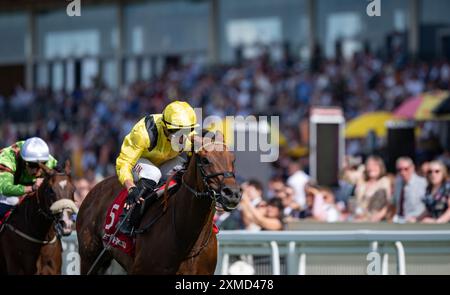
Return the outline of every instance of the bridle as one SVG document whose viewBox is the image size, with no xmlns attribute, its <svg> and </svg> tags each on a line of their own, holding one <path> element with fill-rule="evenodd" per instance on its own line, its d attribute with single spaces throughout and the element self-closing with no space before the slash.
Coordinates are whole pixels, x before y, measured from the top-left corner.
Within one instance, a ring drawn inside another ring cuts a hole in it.
<svg viewBox="0 0 450 295">
<path fill-rule="evenodd" d="M 56 219 L 54 215 L 55 214 L 52 214 L 50 210 L 44 206 L 45 207 L 42 207 L 41 196 L 39 188 L 37 191 L 36 189 L 36 194 L 35 198 L 36 198 L 38 206 L 38 213 L 45 217 L 48 221 L 49 220 L 55 221 Z M 45 190 L 45 195 L 52 194 L 54 193 L 51 187 L 46 187 Z"/>
<path fill-rule="evenodd" d="M 41 198 L 42 194 L 39 188 L 35 193 L 38 210 L 36 211 L 46 219 L 52 222 L 55 228 L 56 235 L 50 240 L 42 240 L 35 238 L 16 228 L 12 225 L 8 223 L 4 224 L 6 228 L 25 239 L 32 242 L 40 244 L 52 244 L 56 242 L 56 240 L 61 238 L 62 234 L 62 226 L 59 222 L 59 218 L 57 214 L 52 213 L 49 208 L 43 207 Z M 48 195 L 54 193 L 51 187 L 46 186 L 45 191 L 45 195 Z M 66 173 L 56 173 L 50 176 L 59 175 L 66 176 Z"/>
<path fill-rule="evenodd" d="M 60 214 L 62 213 L 57 214 L 53 213 L 49 208 L 49 206 L 44 206 L 44 209 L 41 205 L 40 195 L 39 194 L 40 190 L 36 190 L 36 196 L 38 207 L 38 213 L 42 215 L 48 220 L 52 221 L 53 224 L 55 228 L 56 235 L 60 238 L 61 238 L 63 230 L 62 226 L 60 222 Z M 51 187 L 47 186 L 45 190 L 44 196 L 48 196 L 55 193 Z M 56 176 L 67 176 L 67 174 L 65 173 L 57 172 L 53 174 L 52 173 L 51 177 Z"/>
<path fill-rule="evenodd" d="M 208 174 L 207 173 L 204 166 L 211 165 L 211 163 L 205 164 L 200 162 L 200 157 L 197 156 L 195 157 L 196 165 L 200 170 L 202 182 L 205 188 L 203 191 L 198 191 L 187 184 L 184 179 L 185 175 L 182 176 L 182 185 L 186 187 L 194 196 L 198 198 L 209 197 L 217 203 L 221 204 L 223 199 L 222 190 L 224 187 L 224 180 L 227 178 L 234 178 L 235 176 L 234 171 L 225 171 Z M 219 179 L 219 184 L 218 191 L 212 187 L 209 180 L 220 176 L 223 178 Z M 207 145 L 216 144 L 222 144 L 226 147 L 225 143 L 221 142 L 213 142 L 203 145 L 199 150 L 204 149 Z"/>
<path fill-rule="evenodd" d="M 218 204 L 222 205 L 223 196 L 222 193 L 224 186 L 224 180 L 227 178 L 234 178 L 235 176 L 234 171 L 224 171 L 208 174 L 205 169 L 205 166 L 212 164 L 210 163 L 205 164 L 201 162 L 201 158 L 193 153 L 192 157 L 195 156 L 195 162 L 196 168 L 198 168 L 200 172 L 203 185 L 205 190 L 199 191 L 187 184 L 184 179 L 185 175 L 184 173 L 181 178 L 183 186 L 187 188 L 193 195 L 196 198 L 211 198 L 214 202 L 210 204 L 212 209 Z M 201 252 L 208 244 L 212 235 L 212 228 L 208 233 L 205 239 L 201 244 L 199 248 L 194 250 L 191 250 L 189 254 L 186 259 L 192 258 L 200 254 Z M 221 177 L 223 178 L 219 179 L 219 187 L 215 189 L 211 186 L 210 181 L 211 179 Z M 175 208 L 176 201 L 173 207 L 172 221 L 175 231 L 175 236 L 177 233 L 176 225 Z M 216 144 L 222 144 L 226 149 L 226 144 L 222 142 L 213 142 L 203 145 L 199 150 L 204 149 L 207 145 Z"/>
</svg>

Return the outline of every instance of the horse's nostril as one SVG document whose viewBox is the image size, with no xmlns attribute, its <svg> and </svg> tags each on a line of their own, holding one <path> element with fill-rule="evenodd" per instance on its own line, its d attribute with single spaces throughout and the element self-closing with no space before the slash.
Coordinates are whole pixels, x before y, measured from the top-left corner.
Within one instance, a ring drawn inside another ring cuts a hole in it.
<svg viewBox="0 0 450 295">
<path fill-rule="evenodd" d="M 222 190 L 222 193 L 227 196 L 231 196 L 233 195 L 233 191 L 228 187 L 224 187 Z"/>
</svg>

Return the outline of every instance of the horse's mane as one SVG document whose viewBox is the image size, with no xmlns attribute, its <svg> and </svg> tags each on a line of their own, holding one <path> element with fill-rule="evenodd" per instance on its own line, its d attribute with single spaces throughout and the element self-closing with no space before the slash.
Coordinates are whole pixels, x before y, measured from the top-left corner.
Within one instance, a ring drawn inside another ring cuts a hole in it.
<svg viewBox="0 0 450 295">
<path fill-rule="evenodd" d="M 170 196 L 169 193 L 168 185 L 166 185 L 164 190 L 162 202 L 161 202 L 163 205 L 163 211 L 166 211 L 168 207 L 168 200 Z M 168 178 L 166 183 L 169 184 L 175 177 L 179 172 L 179 171 L 175 173 Z"/>
</svg>

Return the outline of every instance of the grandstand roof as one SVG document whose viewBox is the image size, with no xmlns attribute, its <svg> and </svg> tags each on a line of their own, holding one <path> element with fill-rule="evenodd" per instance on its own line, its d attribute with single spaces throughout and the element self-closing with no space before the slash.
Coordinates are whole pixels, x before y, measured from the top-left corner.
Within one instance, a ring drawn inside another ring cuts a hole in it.
<svg viewBox="0 0 450 295">
<path fill-rule="evenodd" d="M 0 0 L 0 12 L 15 10 L 23 10 L 34 9 L 38 10 L 54 8 L 60 7 L 69 3 L 74 0 Z M 142 2 L 145 0 L 81 0 L 81 5 L 102 4 L 127 3 L 138 2 Z M 159 1 L 173 1 L 171 0 L 151 0 L 156 2 Z M 189 0 L 192 1 L 199 1 L 197 0 Z"/>
</svg>

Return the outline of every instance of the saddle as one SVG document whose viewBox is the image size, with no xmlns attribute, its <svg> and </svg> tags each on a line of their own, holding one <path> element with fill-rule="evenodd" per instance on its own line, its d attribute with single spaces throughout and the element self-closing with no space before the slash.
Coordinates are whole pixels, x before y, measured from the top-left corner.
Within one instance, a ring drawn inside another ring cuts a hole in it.
<svg viewBox="0 0 450 295">
<path fill-rule="evenodd" d="M 25 199 L 24 197 L 20 197 L 19 199 L 19 203 L 16 205 L 12 207 L 2 215 L 0 215 L 0 231 L 1 233 L 4 227 L 4 223 L 5 225 L 7 221 L 8 221 L 12 213 L 19 204 Z"/>
<path fill-rule="evenodd" d="M 108 210 L 104 226 L 104 234 L 102 238 L 104 246 L 105 246 L 109 243 L 111 247 L 119 249 L 130 256 L 134 256 L 135 240 L 134 238 L 119 232 L 115 235 L 119 221 L 119 217 L 123 210 L 124 205 L 128 195 L 128 191 L 123 188 L 114 200 Z M 174 177 L 169 182 L 165 182 L 158 185 L 151 194 L 156 194 L 156 198 L 144 198 L 145 200 L 141 208 L 141 212 L 142 214 L 150 208 L 155 202 L 148 202 L 149 199 L 154 200 L 160 199 L 166 189 L 173 191 L 174 189 L 178 189 L 180 181 L 178 177 Z"/>
</svg>

